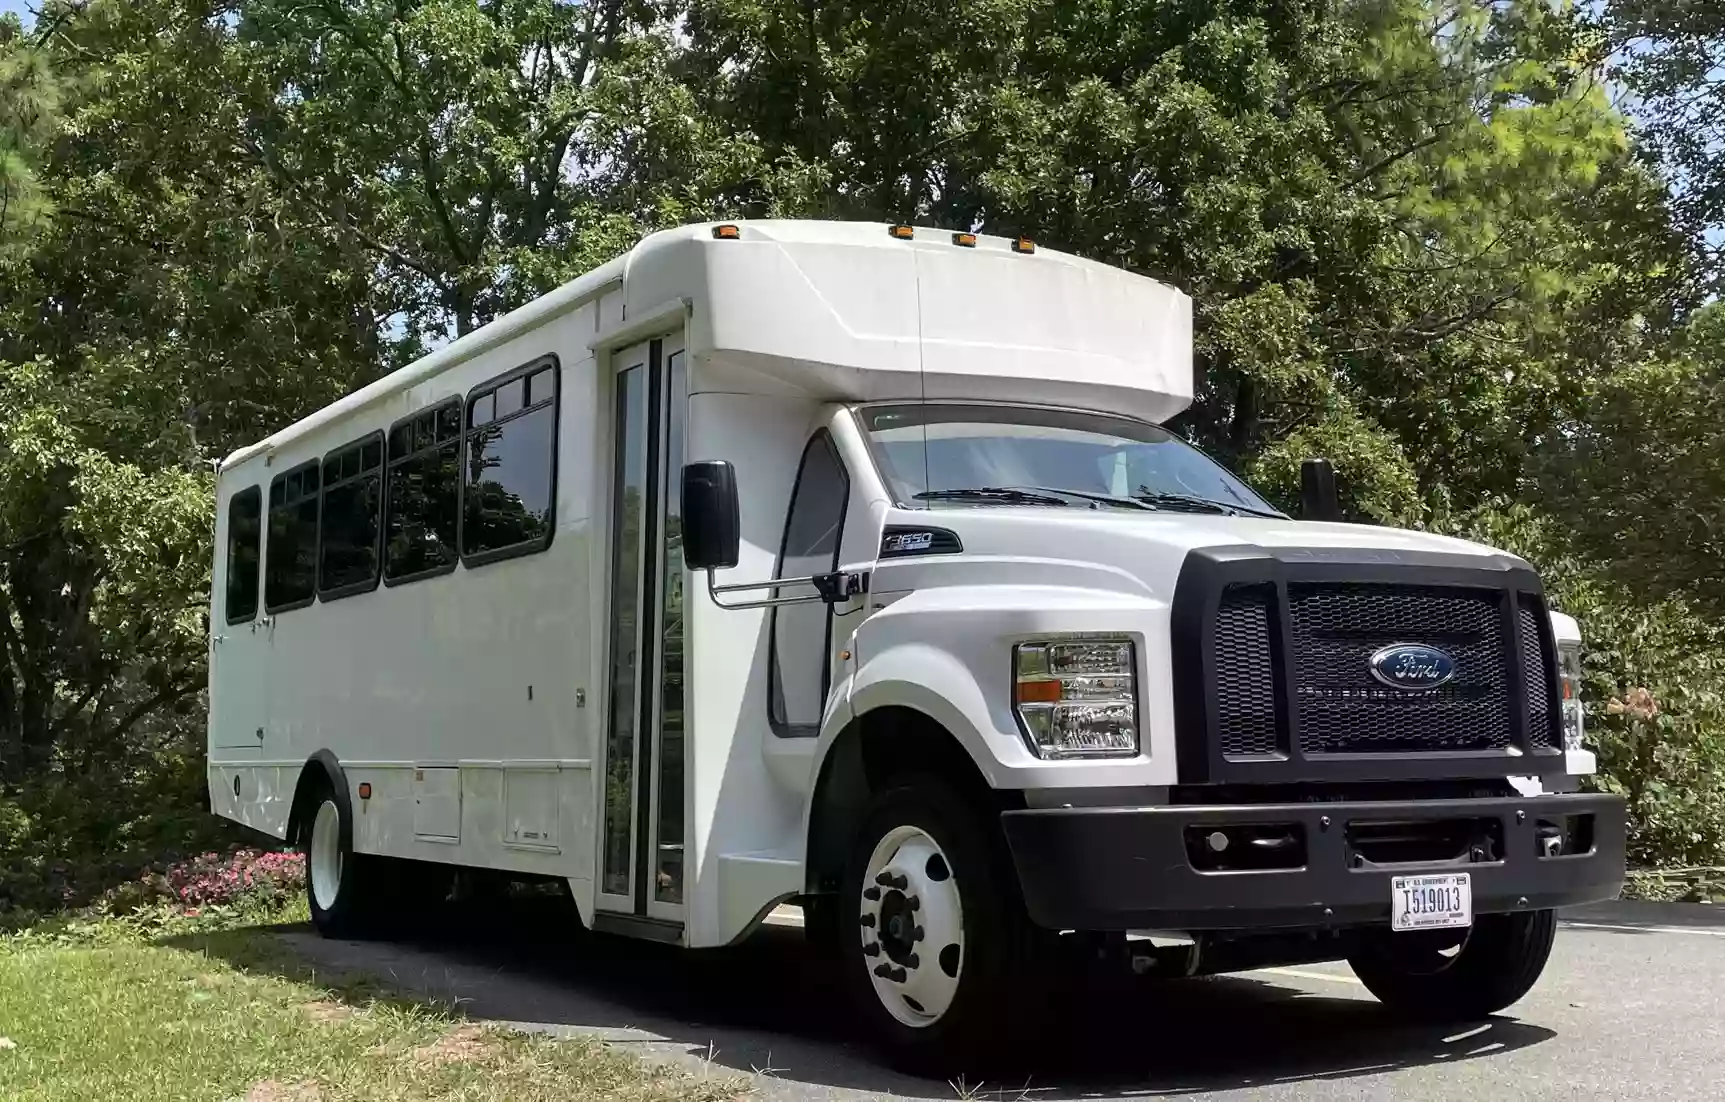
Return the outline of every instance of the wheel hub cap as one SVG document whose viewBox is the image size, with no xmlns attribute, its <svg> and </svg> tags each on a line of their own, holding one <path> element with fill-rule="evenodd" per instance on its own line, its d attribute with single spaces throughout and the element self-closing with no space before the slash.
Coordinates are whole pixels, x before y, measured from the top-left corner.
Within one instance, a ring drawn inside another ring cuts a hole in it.
<svg viewBox="0 0 1725 1102">
<path fill-rule="evenodd" d="M 338 894 L 341 875 L 340 824 L 340 813 L 333 801 L 325 801 L 320 805 L 312 824 L 308 861 L 308 871 L 313 895 L 319 907 L 327 911 L 334 906 Z"/>
<path fill-rule="evenodd" d="M 962 904 L 953 870 L 936 841 L 919 828 L 905 826 L 888 833 L 875 848 L 865 874 L 858 925 L 864 956 L 876 994 L 889 1012 L 902 1023 L 919 1028 L 931 1025 L 944 1015 L 957 992 L 964 956 Z"/>
</svg>

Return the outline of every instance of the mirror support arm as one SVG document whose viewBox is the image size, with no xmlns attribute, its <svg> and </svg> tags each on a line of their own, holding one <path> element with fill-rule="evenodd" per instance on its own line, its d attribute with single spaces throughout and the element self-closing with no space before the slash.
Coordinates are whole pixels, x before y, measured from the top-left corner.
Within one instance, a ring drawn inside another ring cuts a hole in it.
<svg viewBox="0 0 1725 1102">
<path fill-rule="evenodd" d="M 870 575 L 866 572 L 838 572 L 808 576 L 772 579 L 768 581 L 717 585 L 715 579 L 715 570 L 709 568 L 706 572 L 708 594 L 716 606 L 729 610 L 738 610 L 820 602 L 831 604 L 842 603 L 857 595 L 868 592 Z M 736 602 L 722 601 L 720 595 L 749 592 L 774 591 L 796 585 L 810 586 L 818 591 L 813 594 L 784 597 L 773 596 Z"/>
</svg>

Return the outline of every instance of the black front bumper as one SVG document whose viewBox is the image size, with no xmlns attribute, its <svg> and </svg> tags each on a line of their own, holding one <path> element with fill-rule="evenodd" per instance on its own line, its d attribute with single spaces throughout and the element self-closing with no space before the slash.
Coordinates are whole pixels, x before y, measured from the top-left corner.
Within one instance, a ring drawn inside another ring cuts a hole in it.
<svg viewBox="0 0 1725 1102">
<path fill-rule="evenodd" d="M 1228 930 L 1365 925 L 1390 921 L 1392 876 L 1466 871 L 1471 874 L 1473 909 L 1478 914 L 1558 907 L 1615 898 L 1624 879 L 1624 802 L 1617 796 L 1593 794 L 1551 794 L 1525 798 L 1131 807 L 1063 807 L 1004 812 L 1002 821 L 1031 918 L 1042 927 L 1065 930 Z M 1291 836 L 1302 836 L 1298 867 L 1245 871 L 1206 871 L 1194 866 L 1206 856 L 1192 850 L 1192 831 L 1252 831 L 1253 825 L 1287 827 Z M 1411 824 L 1414 831 L 1463 822 L 1494 829 L 1495 845 L 1448 860 L 1386 862 L 1368 857 L 1370 832 L 1383 823 Z M 1588 823 L 1591 836 L 1584 851 L 1543 857 L 1539 824 L 1564 821 Z"/>
</svg>

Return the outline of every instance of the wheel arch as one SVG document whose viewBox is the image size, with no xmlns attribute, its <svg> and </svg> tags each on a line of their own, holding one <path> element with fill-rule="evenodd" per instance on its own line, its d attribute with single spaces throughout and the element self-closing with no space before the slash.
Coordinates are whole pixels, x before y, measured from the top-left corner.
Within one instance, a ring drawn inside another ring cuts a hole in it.
<svg viewBox="0 0 1725 1102">
<path fill-rule="evenodd" d="M 914 772 L 932 774 L 949 784 L 977 814 L 991 817 L 1023 802 L 1020 792 L 995 789 L 960 738 L 930 714 L 910 705 L 890 704 L 857 715 L 834 736 L 821 759 L 810 802 L 804 870 L 805 892 L 811 896 L 836 893 L 850 845 L 874 794 L 895 777 Z"/>
<path fill-rule="evenodd" d="M 312 754 L 301 769 L 290 807 L 286 841 L 291 845 L 302 845 L 305 841 L 304 835 L 315 811 L 314 801 L 321 787 L 327 785 L 340 814 L 341 843 L 345 851 L 352 852 L 352 835 L 353 813 L 351 795 L 345 772 L 333 752 L 323 749 Z"/>
</svg>

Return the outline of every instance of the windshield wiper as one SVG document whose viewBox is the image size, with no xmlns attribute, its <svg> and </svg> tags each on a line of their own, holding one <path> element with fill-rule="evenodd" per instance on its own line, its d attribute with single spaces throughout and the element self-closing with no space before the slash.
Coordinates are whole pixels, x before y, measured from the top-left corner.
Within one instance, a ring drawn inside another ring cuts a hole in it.
<svg viewBox="0 0 1725 1102">
<path fill-rule="evenodd" d="M 954 500 L 985 501 L 1012 504 L 1066 506 L 1070 503 L 1065 498 L 1049 493 L 998 487 L 975 487 L 971 488 L 950 488 L 920 492 L 912 495 L 914 499 L 931 501 Z"/>
<path fill-rule="evenodd" d="M 1234 503 L 1218 501 L 1202 497 L 1152 489 L 1141 485 L 1134 495 L 1134 499 L 1150 507 L 1155 507 L 1213 513 L 1232 516 L 1247 515 L 1272 519 L 1289 519 L 1283 514 Z"/>
<path fill-rule="evenodd" d="M 1142 510 L 1151 508 L 1151 506 L 1135 498 L 1089 491 L 1043 486 L 1031 486 L 1023 489 L 1041 494 L 1056 495 L 1063 495 L 1096 503 L 1107 504 Z"/>
<path fill-rule="evenodd" d="M 1141 510 L 1151 509 L 1152 506 L 1133 498 L 1088 491 L 1046 486 L 985 487 L 976 489 L 941 490 L 914 495 L 919 498 L 972 498 L 1029 504 L 1068 504 L 1068 498 Z"/>
</svg>

